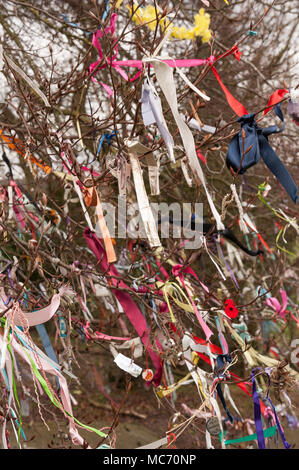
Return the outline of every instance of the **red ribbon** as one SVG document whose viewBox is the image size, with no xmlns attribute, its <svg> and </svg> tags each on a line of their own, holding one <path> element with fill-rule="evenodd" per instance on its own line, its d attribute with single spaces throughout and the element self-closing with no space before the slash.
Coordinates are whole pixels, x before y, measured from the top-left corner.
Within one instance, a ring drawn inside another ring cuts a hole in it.
<svg viewBox="0 0 299 470">
<path fill-rule="evenodd" d="M 269 107 L 267 107 L 264 111 L 264 115 L 265 115 L 271 110 L 273 106 L 281 101 L 286 93 L 288 93 L 288 90 L 284 89 L 278 89 L 271 95 L 267 104 L 267 106 L 271 106 Z"/>
</svg>

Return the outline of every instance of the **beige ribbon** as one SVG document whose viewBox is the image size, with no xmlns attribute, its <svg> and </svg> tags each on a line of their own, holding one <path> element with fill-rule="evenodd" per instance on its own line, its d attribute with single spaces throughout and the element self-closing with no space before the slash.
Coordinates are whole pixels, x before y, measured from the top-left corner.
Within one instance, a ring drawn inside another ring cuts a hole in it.
<svg viewBox="0 0 299 470">
<path fill-rule="evenodd" d="M 150 150 L 137 140 L 133 140 L 125 139 L 125 144 L 128 149 L 133 176 L 135 188 L 139 209 L 147 237 L 151 247 L 161 246 L 155 221 L 146 191 L 142 174 L 142 171 L 138 155 L 143 155 Z"/>
</svg>

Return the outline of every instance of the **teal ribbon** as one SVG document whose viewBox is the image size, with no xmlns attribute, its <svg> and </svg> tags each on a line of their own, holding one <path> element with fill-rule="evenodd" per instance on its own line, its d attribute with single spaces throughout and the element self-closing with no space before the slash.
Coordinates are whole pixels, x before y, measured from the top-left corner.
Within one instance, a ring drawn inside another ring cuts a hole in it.
<svg viewBox="0 0 299 470">
<path fill-rule="evenodd" d="M 240 438 L 229 440 L 225 440 L 225 445 L 230 445 L 235 444 L 257 440 L 257 435 L 255 432 L 254 434 L 248 435 Z M 277 424 L 273 426 L 268 428 L 264 430 L 264 437 L 268 438 L 272 437 L 276 434 L 277 430 Z M 219 435 L 220 443 L 221 441 L 221 432 Z"/>
</svg>

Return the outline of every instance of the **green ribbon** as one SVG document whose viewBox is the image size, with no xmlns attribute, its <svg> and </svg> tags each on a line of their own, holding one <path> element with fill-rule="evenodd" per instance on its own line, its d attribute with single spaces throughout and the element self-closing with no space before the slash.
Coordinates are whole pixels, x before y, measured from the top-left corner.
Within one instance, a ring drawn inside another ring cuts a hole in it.
<svg viewBox="0 0 299 470">
<path fill-rule="evenodd" d="M 227 440 L 225 441 L 225 445 L 237 444 L 238 443 L 247 442 L 255 440 L 257 440 L 257 435 L 255 432 L 254 434 L 231 440 Z M 264 437 L 267 438 L 271 437 L 275 435 L 277 431 L 277 425 L 275 425 L 273 426 L 268 428 L 264 430 Z M 221 443 L 221 434 L 219 434 L 219 437 Z"/>
<path fill-rule="evenodd" d="M 13 357 L 10 344 L 7 344 L 7 348 L 9 352 L 11 357 L 12 371 L 13 391 L 14 396 L 17 404 L 18 406 L 19 414 L 19 418 L 18 437 L 18 444 L 20 447 L 20 437 L 22 425 L 21 412 L 21 408 L 19 400 L 18 401 L 17 389 L 14 377 L 14 366 Z M 10 338 L 10 334 L 8 334 L 8 339 Z"/>
<path fill-rule="evenodd" d="M 33 371 L 44 390 L 49 397 L 51 401 L 56 407 L 61 409 L 62 407 L 61 405 L 53 395 L 49 389 L 47 384 L 45 380 L 40 373 L 35 364 L 31 358 L 27 353 L 24 349 L 24 351 L 31 363 Z M 85 425 L 78 420 L 65 410 L 63 411 L 70 417 L 78 424 L 84 428 L 97 434 L 101 437 L 107 437 L 107 435 L 99 430 L 90 426 Z"/>
</svg>

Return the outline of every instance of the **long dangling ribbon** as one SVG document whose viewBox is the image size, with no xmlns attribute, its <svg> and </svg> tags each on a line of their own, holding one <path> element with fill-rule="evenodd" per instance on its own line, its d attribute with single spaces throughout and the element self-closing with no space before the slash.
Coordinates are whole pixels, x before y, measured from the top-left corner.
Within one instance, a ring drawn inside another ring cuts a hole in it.
<svg viewBox="0 0 299 470">
<path fill-rule="evenodd" d="M 58 360 L 57 358 L 50 339 L 45 326 L 44 324 L 39 324 L 41 325 L 36 325 L 35 327 L 40 337 L 43 344 L 45 350 L 47 354 L 52 360 L 58 364 Z M 56 377 L 56 382 L 58 390 L 60 386 L 58 377 Z"/>
<path fill-rule="evenodd" d="M 162 369 L 159 357 L 157 355 L 152 349 L 149 343 L 149 337 L 150 329 L 147 325 L 145 318 L 129 294 L 129 287 L 120 279 L 120 275 L 112 262 L 109 266 L 105 251 L 101 243 L 94 233 L 92 233 L 87 227 L 84 231 L 84 237 L 88 245 L 99 261 L 100 268 L 105 274 L 109 276 L 109 280 L 113 286 L 126 290 L 127 292 L 112 288 L 112 291 L 122 307 L 126 315 L 140 337 L 145 347 L 149 354 L 156 369 L 156 372 L 152 380 L 155 385 L 159 385 L 162 373 Z M 161 349 L 161 345 L 156 338 L 157 347 Z"/>
<path fill-rule="evenodd" d="M 173 76 L 173 70 L 166 64 L 158 60 L 152 58 L 157 79 L 160 86 L 170 107 L 175 120 L 178 126 L 179 130 L 190 166 L 193 172 L 198 185 L 202 184 L 205 190 L 207 198 L 217 225 L 217 230 L 224 230 L 224 226 L 210 194 L 207 188 L 205 178 L 200 165 L 196 152 L 193 135 L 189 128 L 180 115 L 178 108 L 177 96 Z"/>
<path fill-rule="evenodd" d="M 156 91 L 152 82 L 148 78 L 143 85 L 142 90 L 142 95 L 140 101 L 142 105 L 141 107 L 143 120 L 145 127 L 153 123 L 157 123 L 158 128 L 164 140 L 171 161 L 175 163 L 174 150 L 173 152 L 174 145 L 174 141 L 172 136 L 169 131 L 165 120 L 162 112 L 162 108 L 160 99 Z"/>
<path fill-rule="evenodd" d="M 201 326 L 205 334 L 207 340 L 210 340 L 209 339 L 213 334 L 212 330 L 211 330 L 203 319 L 194 302 L 192 296 L 188 287 L 185 282 L 183 275 L 184 272 L 189 273 L 193 275 L 198 279 L 196 275 L 192 269 L 187 267 L 185 268 L 184 269 L 182 265 L 177 265 L 173 266 L 172 271 L 173 275 L 179 278 L 179 279 L 186 291 L 193 307 L 194 311 Z"/>
<path fill-rule="evenodd" d="M 281 438 L 286 449 L 288 449 L 291 447 L 289 443 L 287 442 L 283 431 L 280 424 L 276 411 L 275 407 L 272 402 L 269 396 L 267 394 L 267 398 L 268 402 L 269 402 L 274 414 L 276 425 L 280 434 Z"/>
<path fill-rule="evenodd" d="M 226 98 L 229 105 L 238 116 L 243 116 L 241 115 L 247 114 L 246 108 L 232 95 L 222 82 L 219 75 L 217 71 L 213 65 L 213 60 L 211 63 L 211 69 L 214 75 L 220 86 L 224 92 Z"/>
<path fill-rule="evenodd" d="M 107 256 L 108 262 L 111 263 L 115 262 L 117 258 L 115 252 L 108 228 L 104 218 L 103 211 L 99 195 L 95 187 L 92 188 L 88 187 L 89 188 L 84 188 L 84 192 L 88 197 L 84 199 L 88 206 L 92 205 L 95 206 L 97 216 L 102 237 L 104 241 L 105 248 Z"/>
<path fill-rule="evenodd" d="M 161 244 L 158 233 L 155 220 L 150 205 L 143 180 L 141 168 L 138 155 L 141 155 L 149 152 L 149 149 L 141 144 L 138 140 L 133 140 L 126 139 L 125 142 L 128 150 L 134 181 L 139 210 L 144 226 L 145 232 L 151 247 L 161 246 Z"/>
<path fill-rule="evenodd" d="M 221 383 L 221 379 L 222 381 L 225 377 L 222 373 L 222 371 L 225 367 L 226 363 L 230 363 L 231 362 L 231 358 L 229 354 L 222 354 L 217 356 L 216 360 L 217 364 L 217 370 L 216 368 L 217 376 L 216 381 L 214 381 L 214 385 L 216 382 L 216 390 L 217 392 L 224 409 L 230 422 L 233 423 L 234 419 L 232 415 L 230 413 L 227 407 L 225 398 L 222 392 Z"/>
<path fill-rule="evenodd" d="M 254 414 L 256 430 L 257 435 L 258 445 L 260 449 L 265 449 L 265 443 L 261 413 L 260 400 L 257 392 L 255 378 L 255 369 L 253 369 L 251 374 L 252 386 L 253 399 L 254 409 Z"/>
</svg>

